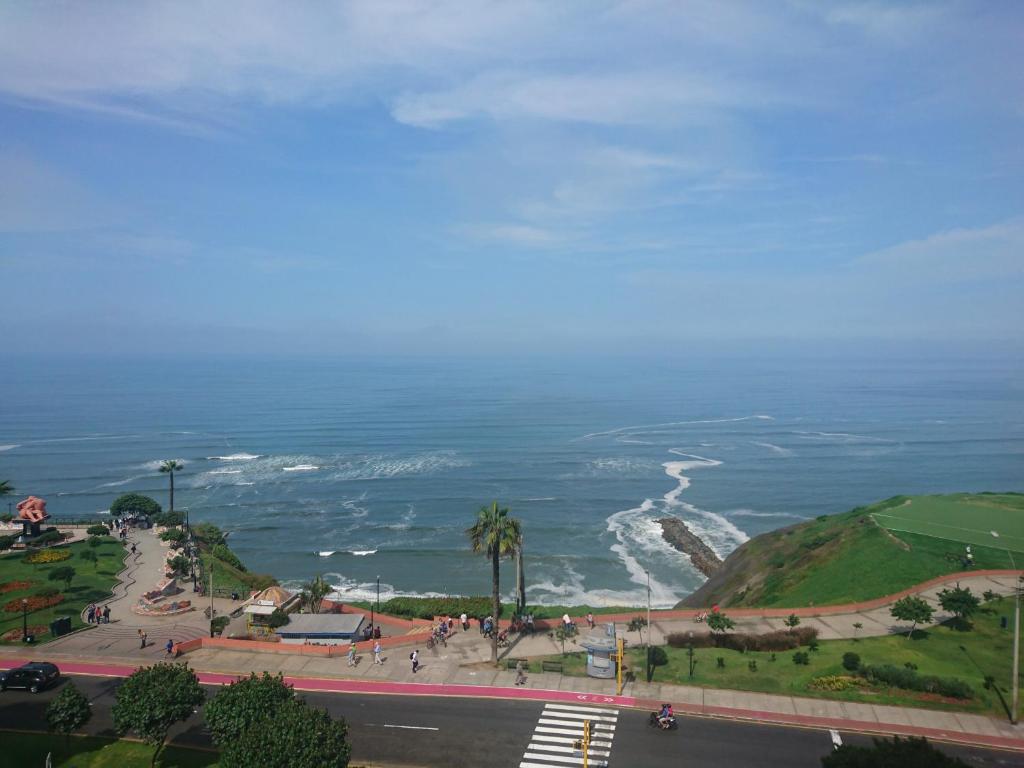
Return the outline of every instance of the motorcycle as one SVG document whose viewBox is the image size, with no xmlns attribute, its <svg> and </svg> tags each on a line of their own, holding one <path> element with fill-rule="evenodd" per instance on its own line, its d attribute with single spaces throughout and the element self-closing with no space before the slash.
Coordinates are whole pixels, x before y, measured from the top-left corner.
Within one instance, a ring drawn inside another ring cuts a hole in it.
<svg viewBox="0 0 1024 768">
<path fill-rule="evenodd" d="M 663 730 L 672 730 L 677 729 L 678 725 L 675 716 L 670 716 L 666 718 L 661 718 L 660 712 L 651 712 L 649 718 L 649 725 L 653 727 L 657 727 Z"/>
</svg>

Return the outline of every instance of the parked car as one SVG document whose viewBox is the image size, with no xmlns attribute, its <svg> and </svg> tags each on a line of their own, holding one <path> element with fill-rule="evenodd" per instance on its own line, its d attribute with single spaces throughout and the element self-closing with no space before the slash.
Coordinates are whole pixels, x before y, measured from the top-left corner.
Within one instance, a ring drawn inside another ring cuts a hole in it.
<svg viewBox="0 0 1024 768">
<path fill-rule="evenodd" d="M 59 679 L 60 673 L 57 666 L 48 662 L 31 662 L 22 666 L 6 671 L 0 671 L 0 692 L 9 688 L 16 689 L 23 689 L 36 693 L 53 684 Z"/>
</svg>

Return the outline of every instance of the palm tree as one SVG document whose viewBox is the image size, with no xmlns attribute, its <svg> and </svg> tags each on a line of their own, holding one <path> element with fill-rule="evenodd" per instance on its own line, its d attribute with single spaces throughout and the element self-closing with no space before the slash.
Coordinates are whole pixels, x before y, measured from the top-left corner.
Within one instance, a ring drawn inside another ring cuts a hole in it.
<svg viewBox="0 0 1024 768">
<path fill-rule="evenodd" d="M 516 558 L 517 598 L 517 612 L 521 615 L 525 613 L 526 603 L 525 580 L 523 557 L 524 538 L 521 531 L 516 541 L 515 554 Z"/>
<path fill-rule="evenodd" d="M 474 525 L 466 530 L 474 553 L 484 553 L 492 560 L 492 615 L 496 624 L 500 612 L 499 577 L 500 568 L 499 563 L 500 557 L 512 554 L 521 535 L 521 525 L 519 521 L 509 517 L 507 508 L 500 508 L 495 500 L 490 507 L 483 507 L 479 510 L 477 519 Z M 497 663 L 497 630 L 492 635 L 492 662 Z"/>
<path fill-rule="evenodd" d="M 319 574 L 309 582 L 303 585 L 303 599 L 310 611 L 315 614 L 319 613 L 321 607 L 324 599 L 334 588 Z"/>
<path fill-rule="evenodd" d="M 169 510 L 172 514 L 174 511 L 174 472 L 184 470 L 184 463 L 176 460 L 164 460 L 159 467 L 160 473 L 169 474 L 170 484 Z"/>
</svg>

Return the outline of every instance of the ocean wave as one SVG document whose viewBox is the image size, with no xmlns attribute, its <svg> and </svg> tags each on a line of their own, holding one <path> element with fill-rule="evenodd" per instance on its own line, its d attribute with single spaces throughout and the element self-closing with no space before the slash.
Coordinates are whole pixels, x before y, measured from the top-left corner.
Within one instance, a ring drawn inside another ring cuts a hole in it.
<svg viewBox="0 0 1024 768">
<path fill-rule="evenodd" d="M 117 487 L 125 485 L 130 483 L 142 477 L 137 475 L 122 480 L 114 481 L 101 484 L 97 487 L 101 488 L 110 487 Z"/>
<path fill-rule="evenodd" d="M 846 443 L 869 442 L 892 444 L 898 444 L 899 441 L 868 435 L 838 432 L 808 431 L 796 431 L 792 433 L 803 439 Z"/>
<path fill-rule="evenodd" d="M 774 420 L 773 416 L 757 414 L 743 417 L 667 422 L 654 424 L 630 426 L 586 434 L 573 440 L 584 440 L 596 437 L 614 435 L 622 433 L 641 433 L 646 430 L 669 427 L 705 424 L 730 423 L 759 420 Z"/>
<path fill-rule="evenodd" d="M 520 500 L 526 502 L 548 502 L 557 501 L 557 497 L 536 497 L 532 498 L 526 498 Z"/>
<path fill-rule="evenodd" d="M 282 467 L 282 471 L 288 472 L 307 471 L 313 471 L 321 469 L 318 465 L 305 464 L 300 464 L 298 465 Z"/>
<path fill-rule="evenodd" d="M 379 551 L 376 549 L 369 550 L 351 550 L 345 551 L 349 554 L 356 556 L 367 556 L 372 555 L 377 553 Z"/>
<path fill-rule="evenodd" d="M 470 462 L 457 456 L 454 451 L 440 451 L 404 457 L 377 455 L 345 459 L 331 476 L 331 480 L 350 481 L 387 479 L 402 476 L 431 474 L 445 470 L 469 466 Z"/>
<path fill-rule="evenodd" d="M 727 517 L 768 518 L 784 518 L 802 520 L 807 520 L 807 517 L 793 513 L 783 512 L 765 512 L 747 509 L 726 510 L 722 514 Z"/>
<path fill-rule="evenodd" d="M 333 556 L 338 551 L 319 551 L 315 554 L 322 558 L 327 558 Z"/>
<path fill-rule="evenodd" d="M 8 444 L 4 445 L 0 445 L 0 452 L 9 451 L 20 447 L 20 444 Z"/>
<path fill-rule="evenodd" d="M 220 470 L 212 470 L 208 473 L 211 475 L 226 475 L 241 474 L 243 470 L 231 470 L 224 469 Z"/>
<path fill-rule="evenodd" d="M 249 461 L 262 458 L 262 455 L 243 453 L 245 452 L 222 456 L 212 456 L 206 457 L 207 460 L 216 461 Z"/>
<path fill-rule="evenodd" d="M 771 443 L 763 442 L 753 442 L 752 440 L 751 444 L 758 447 L 762 447 L 780 456 L 792 456 L 794 451 Z"/>
</svg>

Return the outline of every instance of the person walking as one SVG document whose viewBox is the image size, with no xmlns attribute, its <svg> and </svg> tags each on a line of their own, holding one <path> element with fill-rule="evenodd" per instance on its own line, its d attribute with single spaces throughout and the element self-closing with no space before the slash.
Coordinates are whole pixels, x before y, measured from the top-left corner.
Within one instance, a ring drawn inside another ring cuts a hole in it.
<svg viewBox="0 0 1024 768">
<path fill-rule="evenodd" d="M 592 612 L 588 612 L 586 616 L 586 620 L 590 629 L 593 630 L 595 626 L 595 621 Z"/>
<path fill-rule="evenodd" d="M 464 611 L 460 617 L 460 621 L 462 625 L 464 633 L 469 630 L 469 621 L 468 616 Z"/>
<path fill-rule="evenodd" d="M 166 656 L 173 656 L 174 644 L 173 639 L 168 639 L 165 648 L 165 652 Z"/>
<path fill-rule="evenodd" d="M 418 650 L 414 650 L 410 655 L 412 670 L 414 674 L 418 671 L 419 666 L 418 657 Z"/>
<path fill-rule="evenodd" d="M 111 611 L 110 610 L 109 605 L 105 605 L 103 609 L 103 624 L 109 624 L 109 619 Z"/>
<path fill-rule="evenodd" d="M 381 657 L 382 647 L 379 638 L 374 644 L 373 648 L 374 662 L 375 665 L 382 665 L 383 663 Z"/>
<path fill-rule="evenodd" d="M 145 649 L 147 642 L 147 635 L 145 631 L 140 628 L 138 632 L 140 640 L 140 649 Z"/>
<path fill-rule="evenodd" d="M 356 644 L 354 640 L 350 644 L 348 652 L 348 666 L 353 667 L 356 665 Z"/>
<path fill-rule="evenodd" d="M 518 659 L 516 664 L 515 671 L 516 671 L 515 684 L 517 686 L 526 684 L 526 676 L 524 672 L 523 663 L 522 659 Z"/>
</svg>

